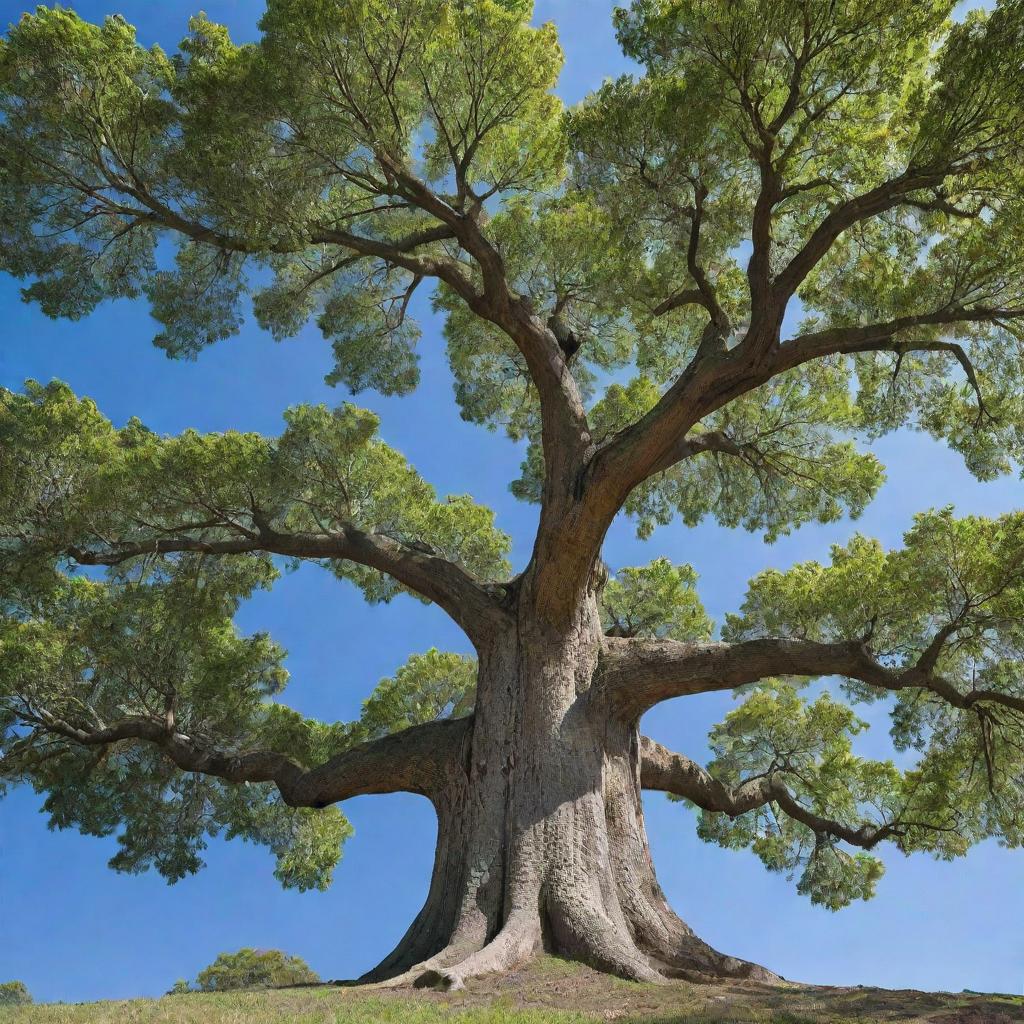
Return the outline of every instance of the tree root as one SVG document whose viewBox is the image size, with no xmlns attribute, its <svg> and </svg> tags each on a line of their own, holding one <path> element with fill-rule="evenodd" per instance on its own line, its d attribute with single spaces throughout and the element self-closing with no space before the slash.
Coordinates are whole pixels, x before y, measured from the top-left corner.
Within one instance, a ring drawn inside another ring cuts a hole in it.
<svg viewBox="0 0 1024 1024">
<path fill-rule="evenodd" d="M 467 957 L 451 965 L 442 967 L 436 964 L 423 964 L 418 969 L 419 976 L 414 983 L 417 987 L 436 987 L 449 991 L 456 991 L 464 987 L 466 980 L 483 975 L 506 971 L 528 960 L 541 947 L 541 930 L 538 917 L 513 914 L 493 941 Z"/>
<path fill-rule="evenodd" d="M 630 981 L 656 983 L 675 978 L 698 983 L 712 983 L 726 979 L 741 979 L 767 984 L 780 984 L 784 979 L 759 965 L 718 952 L 691 933 L 681 920 L 662 921 L 658 943 L 637 944 L 627 927 L 617 925 L 599 909 L 580 901 L 558 901 L 549 910 L 554 952 Z M 464 938 L 449 943 L 444 949 L 391 978 L 371 980 L 376 971 L 367 976 L 367 988 L 433 987 L 448 991 L 460 991 L 471 978 L 510 971 L 532 959 L 544 946 L 539 914 L 524 911 L 512 915 L 495 938 L 486 944 Z"/>
<path fill-rule="evenodd" d="M 776 984 L 786 980 L 760 965 L 719 952 L 694 934 L 662 899 L 660 906 L 652 902 L 641 920 L 633 921 L 639 946 L 663 976 L 705 983 L 729 978 L 754 981 L 769 984 Z"/>
<path fill-rule="evenodd" d="M 551 918 L 553 929 L 560 951 L 575 959 L 628 980 L 643 982 L 657 982 L 664 979 L 635 944 L 624 923 L 617 927 L 609 917 L 598 909 L 580 901 L 560 902 L 552 909 Z"/>
</svg>

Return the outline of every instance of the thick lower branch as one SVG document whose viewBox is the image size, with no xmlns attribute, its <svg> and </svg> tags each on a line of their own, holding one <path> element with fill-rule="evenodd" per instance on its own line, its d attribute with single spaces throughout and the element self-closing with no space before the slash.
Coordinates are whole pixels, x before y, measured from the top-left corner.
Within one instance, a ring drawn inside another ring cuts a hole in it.
<svg viewBox="0 0 1024 1024">
<path fill-rule="evenodd" d="M 323 807 L 354 796 L 396 792 L 413 792 L 435 799 L 465 759 L 465 748 L 472 719 L 446 720 L 419 725 L 353 747 L 310 770 L 285 755 L 272 750 L 226 751 L 168 727 L 165 721 L 155 717 L 131 716 L 104 728 L 87 730 L 43 712 L 26 718 L 26 722 L 44 732 L 86 747 L 102 747 L 125 741 L 147 742 L 159 748 L 180 770 L 217 777 L 231 783 L 274 783 L 289 806 Z"/>
</svg>

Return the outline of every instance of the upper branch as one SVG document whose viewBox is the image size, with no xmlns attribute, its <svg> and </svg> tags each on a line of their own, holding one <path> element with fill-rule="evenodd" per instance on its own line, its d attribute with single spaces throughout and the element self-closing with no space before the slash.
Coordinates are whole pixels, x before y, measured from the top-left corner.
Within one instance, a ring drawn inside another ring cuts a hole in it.
<svg viewBox="0 0 1024 1024">
<path fill-rule="evenodd" d="M 925 339 L 902 342 L 896 337 L 916 327 L 941 326 L 969 323 L 995 323 L 1024 318 L 1024 308 L 977 305 L 967 306 L 954 302 L 941 308 L 919 314 L 910 314 L 887 321 L 866 325 L 836 327 L 800 335 L 784 343 L 779 349 L 778 364 L 782 371 L 812 360 L 835 354 L 852 354 L 873 351 L 937 351 L 951 353 L 961 365 L 980 398 L 980 388 L 968 357 L 961 346 L 948 341 Z"/>
<path fill-rule="evenodd" d="M 159 535 L 144 540 L 70 548 L 65 553 L 80 564 L 113 566 L 143 555 L 194 552 L 216 555 L 231 555 L 262 552 L 296 558 L 351 561 L 385 573 L 413 591 L 439 605 L 473 638 L 478 638 L 503 614 L 496 598 L 489 588 L 461 566 L 438 555 L 391 538 L 381 534 L 346 526 L 329 533 L 282 533 L 263 523 L 254 531 L 238 529 L 239 536 L 226 539 L 205 539 L 201 536 Z"/>
<path fill-rule="evenodd" d="M 703 448 L 702 438 L 687 436 L 694 424 L 736 399 L 791 369 L 831 355 L 890 351 L 901 357 L 910 352 L 948 353 L 959 364 L 976 395 L 981 415 L 987 415 L 985 397 L 971 358 L 963 345 L 942 338 L 906 336 L 915 329 L 975 323 L 1001 324 L 1024 319 L 1024 307 L 994 305 L 956 300 L 924 313 L 909 314 L 873 324 L 839 327 L 804 334 L 774 346 L 767 356 L 754 360 L 742 345 L 718 356 L 699 356 L 646 416 L 619 434 L 597 452 L 589 468 L 589 478 L 596 494 L 612 491 L 622 500 L 637 484 Z"/>
<path fill-rule="evenodd" d="M 802 247 L 775 278 L 772 286 L 773 300 L 783 308 L 810 273 L 828 253 L 841 235 L 855 225 L 904 204 L 916 204 L 912 194 L 931 188 L 938 188 L 956 169 L 951 166 L 940 170 L 919 170 L 909 168 L 901 174 L 862 194 L 837 205 L 818 225 Z"/>
</svg>

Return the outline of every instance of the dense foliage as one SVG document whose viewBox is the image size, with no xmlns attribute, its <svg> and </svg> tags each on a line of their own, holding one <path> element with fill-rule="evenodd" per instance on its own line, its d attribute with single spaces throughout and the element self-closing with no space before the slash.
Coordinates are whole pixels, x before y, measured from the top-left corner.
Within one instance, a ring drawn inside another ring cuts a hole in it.
<svg viewBox="0 0 1024 1024">
<path fill-rule="evenodd" d="M 220 992 L 259 988 L 273 988 L 316 983 L 320 979 L 301 958 L 286 954 L 279 950 L 259 950 L 247 947 L 232 953 L 222 953 L 197 975 L 196 984 L 197 990 L 207 992 Z"/>
<path fill-rule="evenodd" d="M 283 340 L 314 318 L 335 352 L 332 384 L 402 395 L 419 381 L 410 298 L 425 281 L 434 289 L 461 415 L 527 445 L 515 495 L 542 504 L 539 553 L 581 548 L 589 574 L 612 516 L 624 508 L 643 537 L 677 519 L 762 531 L 769 541 L 805 523 L 858 516 L 885 479 L 869 442 L 908 426 L 949 444 L 981 480 L 1022 469 L 1024 445 L 1024 3 L 1006 0 L 955 22 L 951 0 L 895 5 L 887 0 L 637 0 L 615 14 L 621 44 L 640 72 L 609 81 L 571 112 L 553 94 L 563 57 L 552 25 L 532 27 L 529 0 L 269 0 L 258 43 L 241 45 L 200 14 L 175 55 L 143 44 L 117 15 L 96 26 L 58 6 L 23 16 L 0 45 L 0 264 L 47 315 L 80 319 L 106 299 L 143 298 L 162 327 L 155 343 L 177 358 L 237 333 L 250 307 L 261 326 Z M 249 786 L 229 778 L 254 750 L 306 771 L 421 724 L 472 713 L 476 661 L 431 650 L 375 689 L 355 723 L 311 722 L 281 704 L 284 653 L 268 636 L 242 636 L 231 621 L 240 603 L 296 559 L 316 562 L 379 602 L 407 593 L 441 604 L 476 642 L 480 608 L 502 606 L 517 592 L 508 539 L 468 494 L 442 498 L 377 433 L 377 418 L 353 405 L 291 408 L 278 438 L 231 432 L 160 437 L 135 419 L 118 429 L 63 384 L 0 392 L 0 780 L 36 786 L 55 825 L 119 838 L 115 868 L 156 868 L 172 880 L 198 868 L 207 837 L 222 832 L 268 845 L 285 885 L 324 886 L 350 828 L 338 810 L 288 805 L 265 771 Z M 830 653 L 834 672 L 765 673 L 712 735 L 711 776 L 735 795 L 767 779 L 778 788 L 738 815 L 703 807 L 700 834 L 723 845 L 751 847 L 769 867 L 797 874 L 799 890 L 832 909 L 873 892 L 881 864 L 867 851 L 882 840 L 952 858 L 987 837 L 1016 847 L 1024 841 L 1024 529 L 1020 515 L 959 518 L 949 509 L 921 513 L 897 552 L 858 536 L 819 563 L 760 574 L 720 636 L 736 650 Z M 714 647 L 692 569 L 659 559 L 602 580 L 601 621 L 607 636 L 681 652 Z M 882 699 L 892 712 L 893 760 L 858 757 L 856 703 Z M 835 674 L 839 684 L 800 693 L 810 676 Z"/>
<path fill-rule="evenodd" d="M 0 984 L 0 1007 L 7 1006 L 20 1006 L 32 1004 L 32 998 L 25 984 L 19 981 L 11 981 Z"/>
</svg>

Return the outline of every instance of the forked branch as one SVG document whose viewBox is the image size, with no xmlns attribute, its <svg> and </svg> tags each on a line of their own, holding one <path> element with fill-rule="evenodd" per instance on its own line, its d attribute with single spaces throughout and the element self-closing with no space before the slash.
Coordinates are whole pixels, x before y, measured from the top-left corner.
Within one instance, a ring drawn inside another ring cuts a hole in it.
<svg viewBox="0 0 1024 1024">
<path fill-rule="evenodd" d="M 640 746 L 641 787 L 645 789 L 665 792 L 688 799 L 702 809 L 735 817 L 772 803 L 777 805 L 787 816 L 807 826 L 817 835 L 827 835 L 864 849 L 869 850 L 885 839 L 899 835 L 900 827 L 898 821 L 878 825 L 864 824 L 854 827 L 820 815 L 800 803 L 778 774 L 769 774 L 747 780 L 734 787 L 727 786 L 690 758 L 672 751 L 647 737 L 641 737 Z"/>
</svg>

